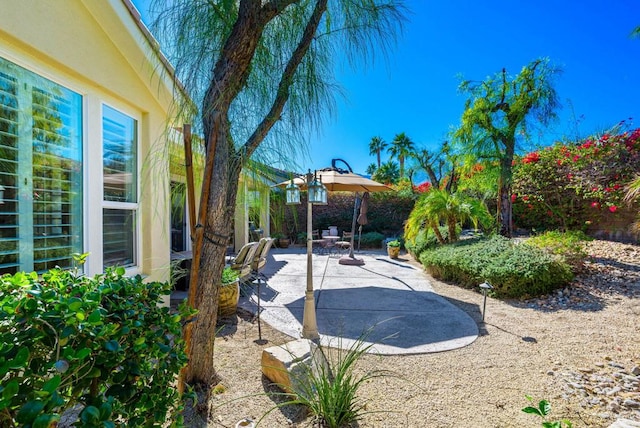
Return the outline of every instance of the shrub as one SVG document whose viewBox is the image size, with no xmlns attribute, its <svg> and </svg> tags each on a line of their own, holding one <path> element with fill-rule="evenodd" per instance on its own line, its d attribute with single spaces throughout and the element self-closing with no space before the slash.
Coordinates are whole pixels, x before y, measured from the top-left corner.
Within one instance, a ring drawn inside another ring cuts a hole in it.
<svg viewBox="0 0 640 428">
<path fill-rule="evenodd" d="M 551 254 L 558 256 L 571 267 L 574 273 L 578 272 L 582 269 L 584 260 L 587 256 L 584 246 L 584 242 L 592 239 L 583 232 L 579 231 L 562 232 L 556 231 L 551 231 L 530 238 L 525 241 L 526 244 L 539 248 Z"/>
<path fill-rule="evenodd" d="M 171 315 L 168 308 L 159 306 L 163 296 L 171 293 L 170 285 L 154 282 L 145 284 L 140 276 L 124 278 L 124 268 L 116 268 L 91 278 L 69 271 L 54 269 L 43 274 L 41 280 L 35 272 L 29 274 L 21 272 L 0 277 L 0 417 L 0 426 L 54 426 L 64 411 L 79 405 L 81 409 L 76 426 L 91 427 L 113 427 L 117 424 L 129 426 L 166 426 L 168 420 L 172 426 L 181 425 L 180 396 L 173 386 L 176 376 L 187 360 L 181 337 L 181 319 L 188 315 L 186 307 L 181 308 L 179 315 Z"/>
<path fill-rule="evenodd" d="M 420 260 L 430 274 L 437 278 L 455 282 L 462 286 L 474 288 L 483 281 L 487 281 L 493 285 L 495 297 L 509 297 L 514 298 L 535 296 L 545 294 L 556 288 L 566 285 L 572 278 L 571 270 L 565 263 L 533 246 L 519 245 L 501 236 L 495 236 L 490 238 L 472 239 L 426 251 L 421 255 Z"/>
<path fill-rule="evenodd" d="M 593 230 L 620 227 L 617 223 L 623 222 L 627 214 L 623 207 L 624 188 L 633 178 L 640 167 L 640 129 L 628 130 L 622 124 L 609 132 L 574 142 L 558 143 L 539 151 L 527 154 L 516 163 L 514 169 L 512 198 L 514 221 L 521 227 L 548 230 L 560 228 L 566 230 Z"/>
<path fill-rule="evenodd" d="M 381 248 L 382 242 L 385 238 L 383 234 L 376 232 L 369 232 L 363 233 L 360 237 L 360 243 L 361 247 L 368 248 Z"/>
<path fill-rule="evenodd" d="M 412 254 L 414 258 L 419 259 L 419 258 L 423 251 L 434 248 L 439 245 L 438 241 L 435 234 L 431 228 L 423 228 L 418 233 L 414 240 L 405 240 L 405 248 Z M 443 238 L 447 241 L 449 240 L 449 231 L 447 226 L 440 226 L 439 230 Z M 458 235 L 462 229 L 457 225 Z"/>
</svg>

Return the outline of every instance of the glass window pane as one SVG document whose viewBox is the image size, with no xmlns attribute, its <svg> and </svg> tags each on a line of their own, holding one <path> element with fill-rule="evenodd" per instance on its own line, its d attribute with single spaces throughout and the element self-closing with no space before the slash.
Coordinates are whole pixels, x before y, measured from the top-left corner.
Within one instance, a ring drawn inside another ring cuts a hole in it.
<svg viewBox="0 0 640 428">
<path fill-rule="evenodd" d="M 136 121 L 129 117 L 107 106 L 103 106 L 103 149 L 104 163 L 103 167 L 104 201 L 129 202 L 137 202 L 137 150 Z"/>
<path fill-rule="evenodd" d="M 103 262 L 105 267 L 112 266 L 131 266 L 136 264 L 135 255 L 136 242 L 135 210 L 111 209 L 103 209 Z"/>
<path fill-rule="evenodd" d="M 35 270 L 39 272 L 58 266 L 64 268 L 72 266 L 72 253 L 82 252 L 82 96 L 0 58 L 0 274 Z"/>
</svg>

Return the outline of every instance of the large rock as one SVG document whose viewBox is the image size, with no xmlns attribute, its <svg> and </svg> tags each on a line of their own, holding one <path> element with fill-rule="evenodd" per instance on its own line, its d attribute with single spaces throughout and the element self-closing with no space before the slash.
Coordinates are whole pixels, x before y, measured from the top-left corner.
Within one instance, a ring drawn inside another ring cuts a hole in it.
<svg viewBox="0 0 640 428">
<path fill-rule="evenodd" d="M 312 342 L 306 339 L 299 339 L 285 344 L 281 346 L 270 347 L 263 350 L 261 361 L 262 373 L 270 380 L 286 392 L 291 393 L 297 390 L 297 386 L 301 379 L 305 379 L 310 372 L 309 367 L 311 356 Z"/>
</svg>

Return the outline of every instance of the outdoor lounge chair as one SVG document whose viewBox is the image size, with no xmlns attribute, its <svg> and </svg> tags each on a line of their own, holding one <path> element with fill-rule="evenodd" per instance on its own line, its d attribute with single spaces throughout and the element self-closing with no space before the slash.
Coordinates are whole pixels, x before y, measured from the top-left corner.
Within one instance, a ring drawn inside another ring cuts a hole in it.
<svg viewBox="0 0 640 428">
<path fill-rule="evenodd" d="M 274 239 L 270 238 L 261 238 L 258 244 L 258 246 L 255 252 L 251 267 L 253 277 L 259 275 L 260 271 L 266 264 L 266 258 L 269 251 L 273 244 Z"/>
<path fill-rule="evenodd" d="M 246 244 L 242 247 L 238 253 L 235 258 L 230 261 L 230 265 L 231 269 L 237 271 L 239 276 L 240 282 L 243 282 L 250 278 L 252 271 L 252 265 L 256 251 L 258 247 L 259 243 L 257 242 L 251 242 Z"/>
</svg>

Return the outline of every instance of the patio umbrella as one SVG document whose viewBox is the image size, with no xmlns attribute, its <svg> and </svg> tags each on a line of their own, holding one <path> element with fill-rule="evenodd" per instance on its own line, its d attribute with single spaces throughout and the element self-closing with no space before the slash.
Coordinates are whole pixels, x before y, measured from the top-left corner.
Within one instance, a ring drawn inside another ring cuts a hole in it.
<svg viewBox="0 0 640 428">
<path fill-rule="evenodd" d="M 328 191 L 336 191 L 355 192 L 356 196 L 351 233 L 351 242 L 349 255 L 341 258 L 339 262 L 341 264 L 361 265 L 365 263 L 360 259 L 356 259 L 353 253 L 354 249 L 354 238 L 360 198 L 358 193 L 388 191 L 392 189 L 385 185 L 352 172 L 352 171 L 339 168 L 334 166 L 315 171 Z M 303 189 L 307 188 L 303 178 L 296 178 L 292 181 Z M 281 187 L 286 187 L 292 180 L 288 180 L 277 185 Z"/>
<path fill-rule="evenodd" d="M 369 192 L 364 192 L 360 205 L 359 214 L 357 220 L 358 225 L 359 223 L 358 234 L 358 252 L 360 249 L 360 245 L 362 229 L 362 226 L 368 224 L 367 214 L 368 206 Z"/>
<path fill-rule="evenodd" d="M 364 192 L 388 191 L 392 189 L 385 185 L 349 171 L 338 168 L 332 167 L 315 171 L 328 191 Z M 303 178 L 297 177 L 292 180 L 296 185 L 300 186 L 302 190 L 306 189 L 306 184 Z M 276 186 L 285 187 L 292 181 L 288 180 L 277 184 Z"/>
</svg>

